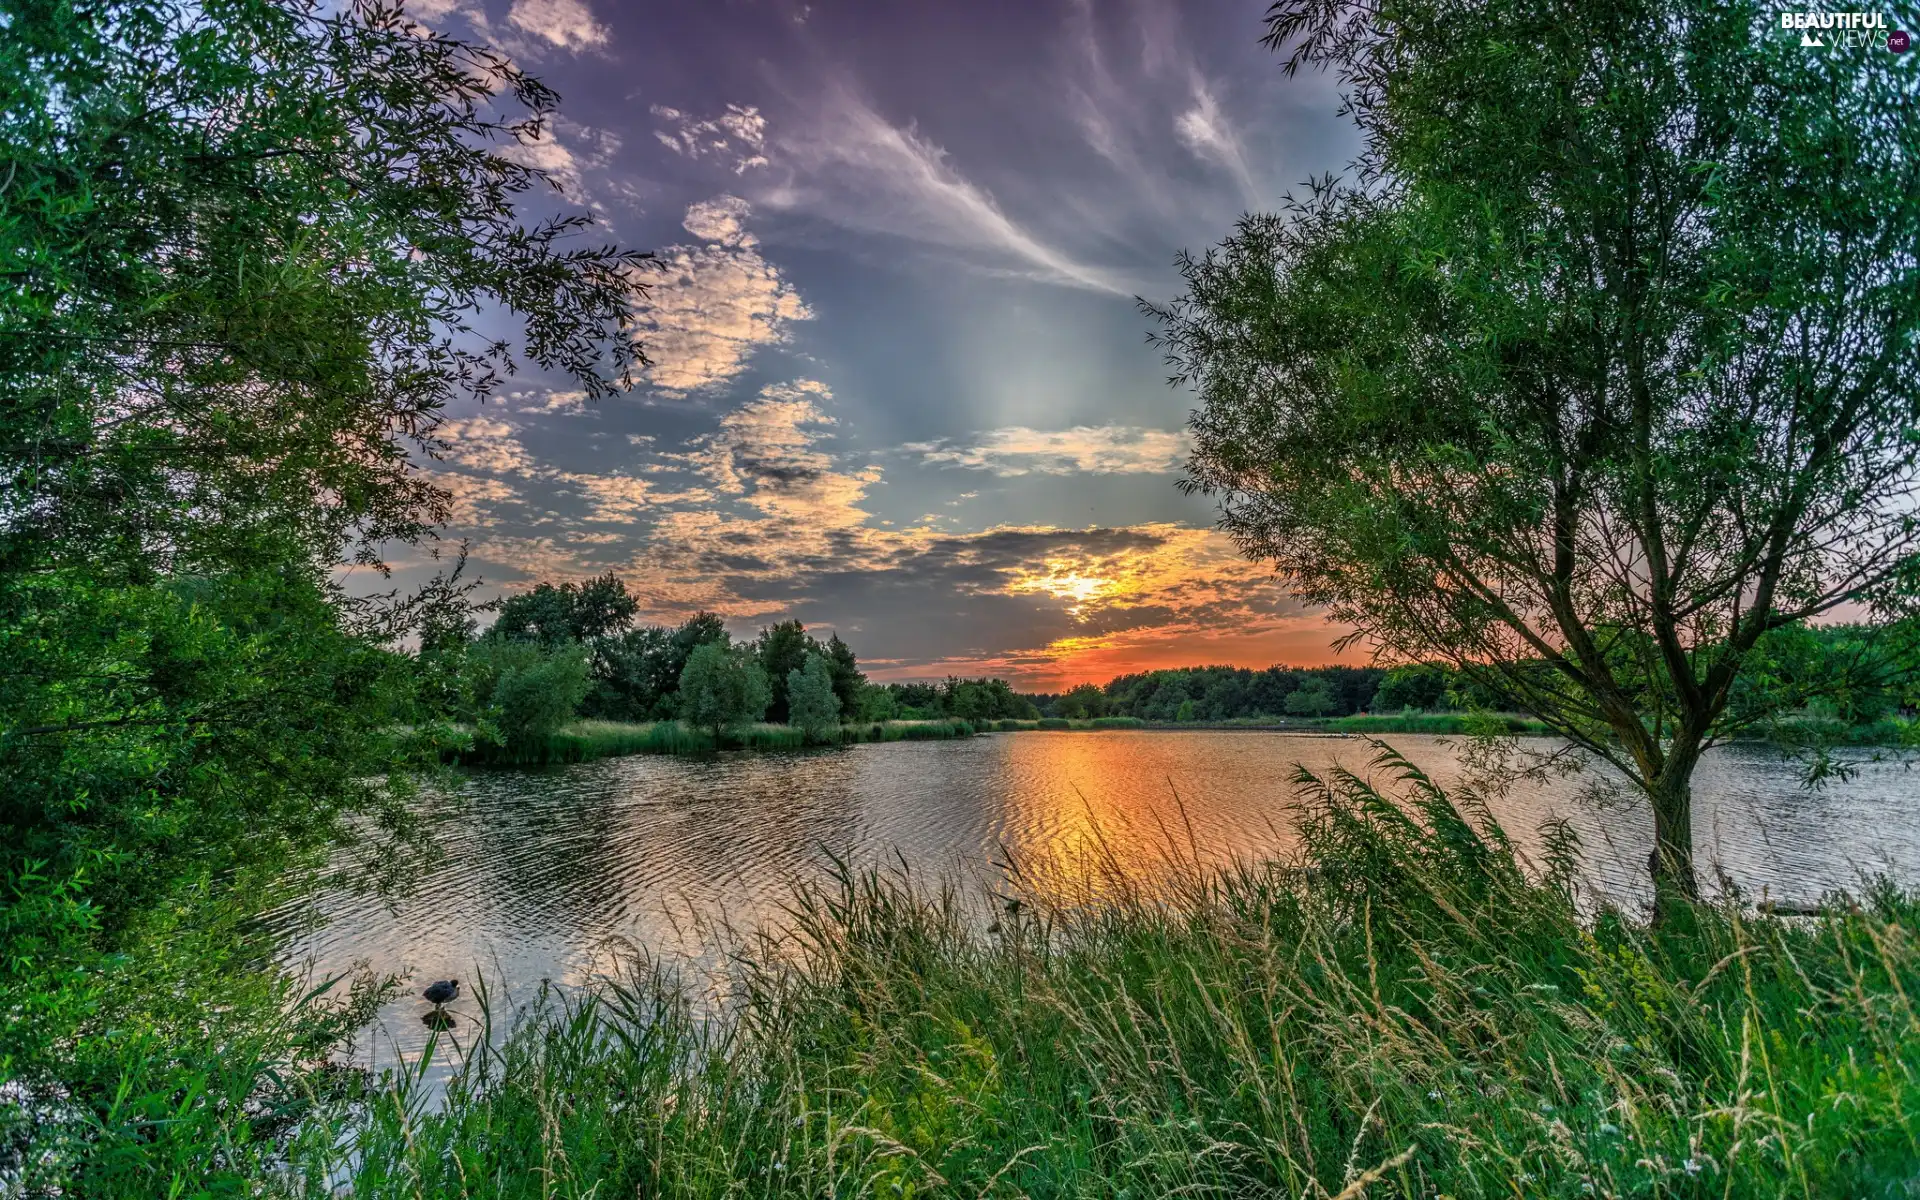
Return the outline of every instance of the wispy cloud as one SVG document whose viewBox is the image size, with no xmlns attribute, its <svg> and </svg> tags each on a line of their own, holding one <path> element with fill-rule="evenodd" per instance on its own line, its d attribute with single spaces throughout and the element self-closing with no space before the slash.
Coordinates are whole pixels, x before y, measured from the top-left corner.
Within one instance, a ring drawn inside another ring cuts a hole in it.
<svg viewBox="0 0 1920 1200">
<path fill-rule="evenodd" d="M 790 323 L 813 316 L 794 288 L 761 253 L 757 239 L 744 227 L 751 207 L 738 197 L 723 196 L 689 206 L 682 226 L 704 244 L 673 247 L 660 256 L 664 272 L 648 276 L 649 291 L 635 306 L 650 356 L 656 361 L 646 377 L 658 391 L 672 397 L 723 386 L 743 372 L 754 350 L 788 340 Z"/>
<path fill-rule="evenodd" d="M 966 177 L 941 148 L 912 127 L 892 123 L 851 92 L 842 88 L 824 100 L 820 125 L 777 138 L 783 159 L 798 172 L 793 182 L 771 194 L 772 202 L 807 207 L 813 214 L 847 226 L 983 254 L 996 266 L 1017 266 L 1040 279 L 1117 295 L 1132 295 L 1134 289 L 1115 272 L 1080 261 L 1008 215 L 989 191 Z"/>
<path fill-rule="evenodd" d="M 1250 203 L 1256 202 L 1259 194 L 1241 139 L 1227 116 L 1222 110 L 1208 81 L 1197 74 L 1192 79 L 1192 105 L 1175 118 L 1174 129 L 1181 142 L 1195 155 L 1227 170 L 1234 178 L 1244 198 Z"/>
<path fill-rule="evenodd" d="M 964 445 L 947 439 L 907 444 L 901 449 L 920 456 L 923 462 L 992 472 L 1003 477 L 1036 473 L 1057 475 L 1162 473 L 1174 469 L 1189 450 L 1189 440 L 1184 432 L 1153 430 L 1130 426 L 1111 425 L 1098 427 L 1080 426 L 1058 431 L 1042 431 L 1019 425 L 993 430 Z"/>
</svg>

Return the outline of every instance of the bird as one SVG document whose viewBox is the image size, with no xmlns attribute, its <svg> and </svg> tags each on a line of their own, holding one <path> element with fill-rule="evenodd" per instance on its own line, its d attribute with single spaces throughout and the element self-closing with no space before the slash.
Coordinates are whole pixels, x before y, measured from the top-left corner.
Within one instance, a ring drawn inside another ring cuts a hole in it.
<svg viewBox="0 0 1920 1200">
<path fill-rule="evenodd" d="M 438 1007 L 458 998 L 460 985 L 459 981 L 449 979 L 432 983 L 423 991 L 423 998 Z"/>
</svg>

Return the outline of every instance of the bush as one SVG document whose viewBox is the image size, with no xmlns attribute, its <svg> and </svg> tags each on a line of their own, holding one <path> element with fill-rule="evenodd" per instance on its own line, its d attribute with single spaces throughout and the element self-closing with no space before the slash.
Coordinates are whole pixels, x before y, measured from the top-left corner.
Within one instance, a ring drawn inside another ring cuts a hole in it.
<svg viewBox="0 0 1920 1200">
<path fill-rule="evenodd" d="M 523 640 L 485 637 L 470 649 L 469 658 L 475 678 L 474 691 L 480 725 L 488 737 L 516 753 L 540 744 L 573 719 L 591 684 L 585 651 L 575 643 L 544 644 Z"/>
</svg>

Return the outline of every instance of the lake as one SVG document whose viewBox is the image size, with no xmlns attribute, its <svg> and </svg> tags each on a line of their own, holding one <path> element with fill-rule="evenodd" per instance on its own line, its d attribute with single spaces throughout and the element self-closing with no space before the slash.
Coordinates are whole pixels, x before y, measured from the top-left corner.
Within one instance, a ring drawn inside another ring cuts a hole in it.
<svg viewBox="0 0 1920 1200">
<path fill-rule="evenodd" d="M 1002 862 L 1051 863 L 1069 880 L 1103 854 L 1146 881 L 1169 869 L 1169 862 L 1218 864 L 1290 851 L 1293 764 L 1366 773 L 1373 751 L 1365 740 L 1252 731 L 1104 731 L 1003 733 L 953 741 L 879 743 L 793 754 L 730 754 L 707 759 L 636 756 L 541 770 L 471 772 L 431 804 L 446 860 L 418 892 L 392 905 L 346 894 L 324 894 L 274 920 L 291 933 L 288 960 L 331 974 L 357 965 L 411 974 L 413 988 L 388 1007 L 356 1057 L 378 1066 L 418 1051 L 425 1039 L 419 985 L 444 976 L 504 983 L 510 1004 L 525 1002 L 543 979 L 576 986 L 624 955 L 642 954 L 680 969 L 692 984 L 722 987 L 728 946 L 754 927 L 777 920 L 797 881 L 821 878 L 830 853 L 863 865 L 892 865 L 925 880 L 990 886 Z M 1750 895 L 1805 902 L 1877 872 L 1920 881 L 1920 775 L 1899 762 L 1860 764 L 1854 777 L 1810 795 L 1799 788 L 1793 766 L 1759 747 L 1731 746 L 1710 752 L 1695 778 L 1697 843 L 1705 882 L 1719 869 Z M 1623 905 L 1643 904 L 1651 825 L 1637 805 L 1601 810 L 1580 794 L 1599 777 L 1593 771 L 1493 798 L 1492 810 L 1524 849 L 1545 817 L 1566 816 L 1585 841 L 1589 886 Z M 1445 784 L 1461 774 L 1448 738 L 1391 734 L 1383 739 Z"/>
</svg>

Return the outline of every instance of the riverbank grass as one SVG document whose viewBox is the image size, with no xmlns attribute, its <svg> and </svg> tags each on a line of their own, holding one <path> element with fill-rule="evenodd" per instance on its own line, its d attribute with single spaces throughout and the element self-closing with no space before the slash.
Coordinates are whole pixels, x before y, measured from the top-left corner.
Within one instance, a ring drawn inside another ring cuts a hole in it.
<svg viewBox="0 0 1920 1200">
<path fill-rule="evenodd" d="M 461 762 L 478 765 L 534 765 L 579 762 L 631 754 L 665 754 L 684 755 L 712 753 L 718 750 L 799 750 L 809 745 L 802 731 L 789 725 L 758 723 L 729 731 L 717 747 L 711 732 L 677 721 L 638 723 L 580 720 L 529 744 L 513 747 L 477 742 L 459 755 Z M 826 739 L 829 744 L 915 740 L 936 740 L 971 736 L 975 729 L 967 722 L 950 720 L 880 722 L 842 725 Z"/>
<path fill-rule="evenodd" d="M 1299 778 L 1304 851 L 1297 862 L 1183 876 L 1152 892 L 1121 874 L 1096 845 L 1083 867 L 1044 881 L 1015 873 L 985 915 L 961 896 L 898 877 L 847 873 L 793 906 L 794 926 L 741 956 L 734 1005 L 719 1022 L 698 1022 L 685 996 L 656 975 L 550 1005 L 497 1049 L 468 1055 L 438 1111 L 406 1079 L 315 1140 L 301 1162 L 313 1182 L 343 1171 L 357 1200 L 429 1196 L 1363 1197 L 1797 1197 L 1909 1195 L 1920 1173 L 1920 902 L 1886 888 L 1807 920 L 1753 916 L 1733 900 L 1648 928 L 1611 911 L 1585 920 L 1567 892 L 1577 850 L 1565 829 L 1548 831 L 1546 860 L 1527 868 L 1472 794 L 1447 795 L 1386 751 L 1374 771 L 1399 780 L 1392 797 L 1350 774 Z"/>
</svg>

